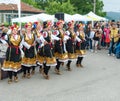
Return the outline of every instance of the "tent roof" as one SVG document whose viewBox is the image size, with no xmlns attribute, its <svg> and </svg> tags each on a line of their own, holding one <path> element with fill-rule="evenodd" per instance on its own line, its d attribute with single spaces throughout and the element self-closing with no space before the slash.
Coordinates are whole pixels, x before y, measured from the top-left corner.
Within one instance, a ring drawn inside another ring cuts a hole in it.
<svg viewBox="0 0 120 101">
<path fill-rule="evenodd" d="M 90 13 L 89 11 L 89 13 L 84 16 L 86 16 L 93 19 L 93 21 L 106 21 L 107 19 L 103 17 L 97 15 L 91 11 Z"/>
<path fill-rule="evenodd" d="M 12 19 L 12 22 L 34 22 L 40 20 L 45 21 L 49 20 L 54 21 L 54 15 L 44 14 L 46 13 L 40 13 L 42 14 L 38 14 L 30 16 L 29 16 L 18 18 L 16 18 Z"/>
<path fill-rule="evenodd" d="M 101 17 L 97 15 L 92 12 L 89 13 L 85 15 L 76 14 L 72 15 L 64 13 L 64 21 L 67 22 L 72 21 L 70 20 L 79 21 L 106 21 L 107 19 L 103 17 Z M 51 15 L 43 13 L 39 14 L 35 14 L 37 15 L 28 16 L 19 18 L 16 18 L 12 19 L 12 23 L 15 22 L 34 22 L 40 20 L 45 21 L 50 20 L 54 22 L 55 20 L 55 15 Z"/>
<path fill-rule="evenodd" d="M 91 19 L 85 16 L 79 14 L 75 14 L 73 15 L 72 16 L 74 21 L 91 21 Z"/>
</svg>

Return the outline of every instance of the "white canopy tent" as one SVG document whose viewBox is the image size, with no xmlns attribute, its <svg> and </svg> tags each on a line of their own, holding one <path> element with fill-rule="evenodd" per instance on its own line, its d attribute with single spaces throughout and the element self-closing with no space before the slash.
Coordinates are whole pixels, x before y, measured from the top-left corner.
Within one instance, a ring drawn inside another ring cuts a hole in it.
<svg viewBox="0 0 120 101">
<path fill-rule="evenodd" d="M 79 14 L 69 15 L 71 14 L 64 13 L 64 21 L 67 22 L 72 21 L 70 20 L 79 21 L 91 21 L 91 19 L 87 17 L 85 17 Z"/>
<path fill-rule="evenodd" d="M 76 14 L 72 15 L 64 13 L 64 21 L 67 22 L 72 21 L 70 20 L 79 21 L 107 21 L 107 19 L 103 17 L 101 17 L 97 15 L 92 12 L 89 13 L 85 15 Z M 35 14 L 37 15 L 28 16 L 19 18 L 16 18 L 12 19 L 12 23 L 17 22 L 33 22 L 41 20 L 44 21 L 51 20 L 53 23 L 55 20 L 55 15 L 51 15 L 43 13 L 39 14 Z"/>
<path fill-rule="evenodd" d="M 16 18 L 12 19 L 12 23 L 17 22 L 34 22 L 40 20 L 45 21 L 49 20 L 54 21 L 54 15 L 44 14 L 46 13 L 40 13 L 42 14 L 38 14 L 30 16 L 29 16 L 18 18 Z"/>
<path fill-rule="evenodd" d="M 73 20 L 73 19 L 72 15 L 68 14 L 65 13 L 64 16 L 64 20 L 65 22 L 69 22 L 69 21 Z"/>
<path fill-rule="evenodd" d="M 94 21 L 107 21 L 107 19 L 103 17 L 97 15 L 91 11 L 92 12 L 87 13 L 89 14 L 84 15 L 84 16 L 89 18 L 93 20 Z"/>
<path fill-rule="evenodd" d="M 91 21 L 93 20 L 85 16 L 79 14 L 75 14 L 73 15 L 72 16 L 74 21 Z"/>
<path fill-rule="evenodd" d="M 69 22 L 69 21 L 73 20 L 73 16 L 69 14 L 65 13 L 64 14 L 64 20 L 65 22 Z M 57 20 L 55 22 L 59 20 L 56 18 Z M 63 19 L 62 17 L 61 21 Z M 55 18 L 55 15 L 54 16 Z"/>
</svg>

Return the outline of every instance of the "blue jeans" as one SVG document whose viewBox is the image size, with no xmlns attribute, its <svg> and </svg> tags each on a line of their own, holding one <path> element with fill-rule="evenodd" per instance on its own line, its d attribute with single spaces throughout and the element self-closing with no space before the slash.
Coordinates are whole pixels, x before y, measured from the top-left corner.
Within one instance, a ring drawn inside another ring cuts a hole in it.
<svg viewBox="0 0 120 101">
<path fill-rule="evenodd" d="M 89 39 L 89 46 L 91 50 L 92 48 L 92 39 Z"/>
<path fill-rule="evenodd" d="M 114 54 L 115 54 L 114 49 L 114 45 L 116 44 L 112 41 L 111 40 L 109 50 L 109 54 L 113 53 Z"/>
</svg>

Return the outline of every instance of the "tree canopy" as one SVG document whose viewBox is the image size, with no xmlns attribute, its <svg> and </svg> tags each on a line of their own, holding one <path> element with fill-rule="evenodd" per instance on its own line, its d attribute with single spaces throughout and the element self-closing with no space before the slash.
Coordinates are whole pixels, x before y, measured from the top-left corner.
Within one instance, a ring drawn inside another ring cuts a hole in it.
<svg viewBox="0 0 120 101">
<path fill-rule="evenodd" d="M 91 11 L 93 11 L 94 5 L 94 0 L 22 0 L 22 1 L 27 3 L 31 5 L 33 5 L 33 6 L 46 11 L 46 13 L 53 14 L 57 13 L 58 12 L 62 12 L 70 14 L 74 14 L 77 13 L 82 14 L 86 14 L 90 12 Z M 106 14 L 107 13 L 103 12 L 103 5 L 104 7 L 103 1 L 99 0 L 96 0 L 96 7 L 95 11 L 96 11 L 95 13 L 101 16 L 105 16 Z"/>
<path fill-rule="evenodd" d="M 74 14 L 75 13 L 74 10 L 75 8 L 74 7 L 69 1 L 61 3 L 60 1 L 53 1 L 49 2 L 49 4 L 46 8 L 45 6 L 45 11 L 49 13 L 50 14 L 54 14 L 58 12 L 62 12 L 70 14 Z"/>
</svg>

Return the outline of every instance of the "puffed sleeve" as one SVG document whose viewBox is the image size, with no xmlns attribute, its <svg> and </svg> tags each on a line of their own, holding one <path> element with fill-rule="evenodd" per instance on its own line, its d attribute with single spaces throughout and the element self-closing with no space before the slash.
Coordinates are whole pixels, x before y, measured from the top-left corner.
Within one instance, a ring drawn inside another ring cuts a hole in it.
<svg viewBox="0 0 120 101">
<path fill-rule="evenodd" d="M 59 36 L 59 31 L 57 30 L 56 29 L 53 33 L 53 35 L 57 36 L 58 34 Z"/>
<path fill-rule="evenodd" d="M 69 33 L 71 32 L 67 31 L 64 33 L 68 36 L 71 34 Z"/>
<path fill-rule="evenodd" d="M 63 41 L 65 41 L 66 42 L 70 37 L 66 35 L 65 34 Z"/>
<path fill-rule="evenodd" d="M 22 36 L 22 40 L 20 44 L 20 45 L 21 57 L 23 58 L 24 57 L 24 53 L 22 49 L 23 47 L 23 38 Z"/>
<path fill-rule="evenodd" d="M 0 39 L 0 40 L 2 43 L 3 44 L 7 44 L 7 43 L 4 39 Z"/>
<path fill-rule="evenodd" d="M 1 38 L 2 43 L 4 44 L 8 44 L 8 36 L 10 35 L 5 35 L 4 38 Z"/>
<path fill-rule="evenodd" d="M 37 37 L 37 42 L 38 42 L 40 47 L 43 47 L 44 45 L 45 40 L 43 36 L 41 35 L 38 39 Z"/>
<path fill-rule="evenodd" d="M 24 36 L 23 39 L 22 44 L 28 49 L 32 46 L 30 45 L 26 42 L 24 40 Z"/>
<path fill-rule="evenodd" d="M 60 40 L 60 38 L 52 34 L 51 35 L 51 39 L 54 40 Z"/>
<path fill-rule="evenodd" d="M 76 35 L 79 36 L 79 32 L 77 30 Z"/>
<path fill-rule="evenodd" d="M 76 41 L 80 42 L 81 40 L 77 35 L 76 37 Z"/>
</svg>

